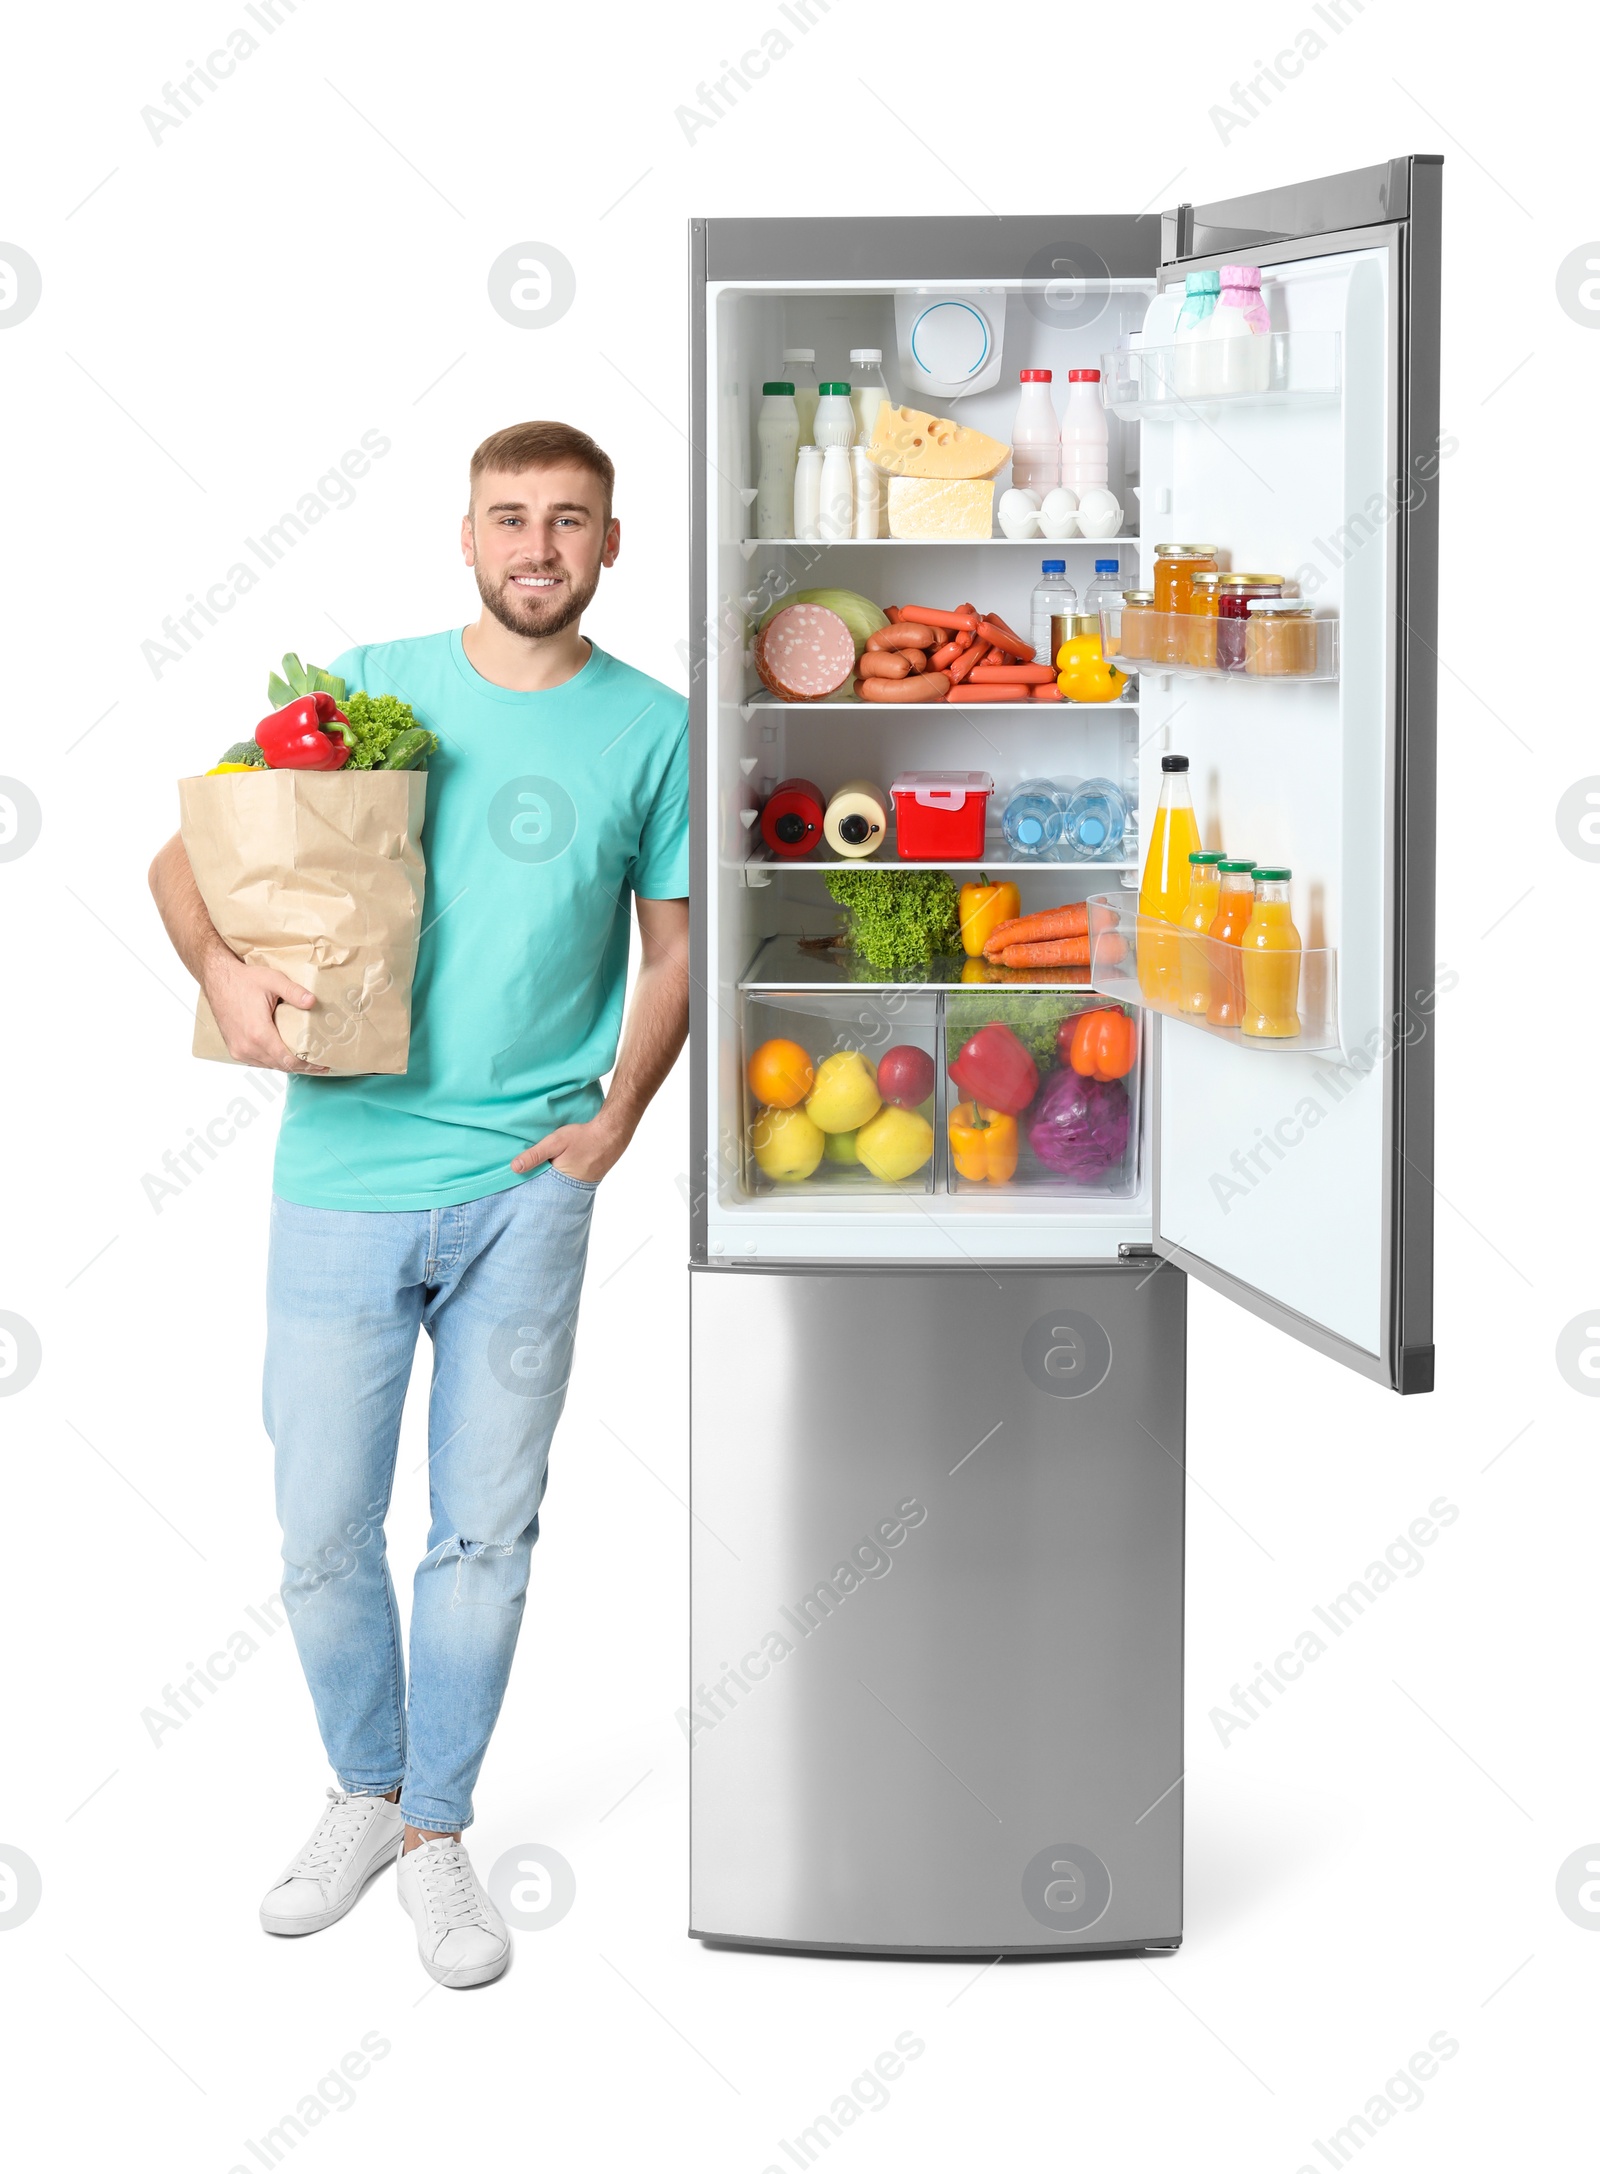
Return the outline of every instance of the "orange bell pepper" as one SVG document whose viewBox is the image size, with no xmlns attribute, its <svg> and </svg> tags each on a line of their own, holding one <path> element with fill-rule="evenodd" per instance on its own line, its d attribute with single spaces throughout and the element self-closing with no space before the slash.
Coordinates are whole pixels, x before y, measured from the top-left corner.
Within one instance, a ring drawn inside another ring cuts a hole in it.
<svg viewBox="0 0 1600 2174">
<path fill-rule="evenodd" d="M 986 878 L 960 886 L 958 898 L 958 917 L 963 948 L 968 957 L 981 957 L 988 938 L 1002 923 L 1020 916 L 1020 893 L 1016 884 L 1008 882 L 990 884 Z"/>
<path fill-rule="evenodd" d="M 1097 1009 L 1082 1013 L 1073 1021 L 1063 1021 L 1058 1043 L 1067 1043 L 1062 1052 L 1074 1072 L 1084 1077 L 1106 1082 L 1121 1079 L 1131 1070 L 1137 1053 L 1137 1027 L 1132 1017 L 1118 1009 Z"/>
<path fill-rule="evenodd" d="M 952 1158 L 959 1175 L 970 1180 L 1004 1183 L 1014 1175 L 1018 1159 L 1018 1130 L 1016 1117 L 973 1102 L 962 1102 L 950 1110 L 948 1126 Z"/>
</svg>

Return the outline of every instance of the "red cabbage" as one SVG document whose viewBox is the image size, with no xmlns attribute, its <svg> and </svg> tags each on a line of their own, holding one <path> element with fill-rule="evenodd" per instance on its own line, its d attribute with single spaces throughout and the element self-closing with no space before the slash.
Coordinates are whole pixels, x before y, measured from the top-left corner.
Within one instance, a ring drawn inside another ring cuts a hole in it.
<svg viewBox="0 0 1600 2174">
<path fill-rule="evenodd" d="M 1070 1180 L 1086 1184 L 1098 1180 L 1121 1164 L 1127 1148 L 1130 1128 L 1130 1103 L 1122 1082 L 1087 1079 L 1064 1067 L 1049 1077 L 1027 1119 L 1027 1136 L 1034 1155 L 1049 1169 Z"/>
</svg>

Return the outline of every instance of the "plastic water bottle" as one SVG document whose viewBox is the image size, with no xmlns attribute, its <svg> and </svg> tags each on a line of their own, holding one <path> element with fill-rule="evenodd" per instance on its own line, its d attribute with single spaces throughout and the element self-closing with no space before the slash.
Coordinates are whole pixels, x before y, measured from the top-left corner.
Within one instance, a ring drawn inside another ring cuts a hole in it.
<svg viewBox="0 0 1600 2174">
<path fill-rule="evenodd" d="M 1062 559 L 1047 559 L 1042 562 L 1042 579 L 1032 592 L 1030 611 L 1030 636 L 1036 661 L 1054 667 L 1056 647 L 1052 640 L 1052 620 L 1076 613 L 1076 592 L 1066 578 L 1066 562 Z"/>
<path fill-rule="evenodd" d="M 1027 859 L 1044 858 L 1054 851 L 1062 836 L 1064 808 L 1062 796 L 1050 779 L 1037 778 L 1023 781 L 1008 801 L 1002 817 L 1003 833 L 1014 857 Z"/>
<path fill-rule="evenodd" d="M 1120 609 L 1124 584 L 1120 575 L 1118 558 L 1096 558 L 1094 566 L 1095 578 L 1086 591 L 1082 613 L 1097 620 L 1102 607 Z"/>
<path fill-rule="evenodd" d="M 1127 803 L 1118 785 L 1103 776 L 1085 780 L 1070 796 L 1062 819 L 1061 842 L 1063 857 L 1088 860 L 1105 860 L 1117 857 L 1128 823 Z"/>
<path fill-rule="evenodd" d="M 1051 393 L 1052 373 L 1048 370 L 1021 370 L 1020 375 L 1021 392 L 1012 428 L 1012 488 L 1035 490 L 1041 498 L 1060 483 L 1060 431 Z"/>
</svg>

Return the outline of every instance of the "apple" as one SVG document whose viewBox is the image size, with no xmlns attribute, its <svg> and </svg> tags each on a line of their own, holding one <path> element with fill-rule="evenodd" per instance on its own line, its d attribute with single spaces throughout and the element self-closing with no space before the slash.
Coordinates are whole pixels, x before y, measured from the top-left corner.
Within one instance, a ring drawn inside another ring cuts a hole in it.
<svg viewBox="0 0 1600 2174">
<path fill-rule="evenodd" d="M 766 1176 L 778 1182 L 798 1182 L 810 1176 L 823 1157 L 825 1140 L 822 1132 L 800 1108 L 769 1108 L 761 1111 L 751 1126 L 751 1144 L 756 1163 Z"/>
<path fill-rule="evenodd" d="M 843 1165 L 856 1165 L 860 1160 L 857 1148 L 857 1132 L 850 1131 L 825 1134 L 823 1155 L 826 1161 Z"/>
<path fill-rule="evenodd" d="M 925 1050 L 914 1045 L 895 1045 L 884 1052 L 877 1065 L 877 1087 L 884 1102 L 905 1109 L 914 1109 L 927 1101 L 934 1091 L 935 1071 L 933 1059 Z"/>
<path fill-rule="evenodd" d="M 879 1110 L 882 1099 L 875 1083 L 873 1068 L 859 1050 L 842 1050 L 827 1056 L 817 1068 L 815 1080 L 803 1108 L 813 1124 L 827 1134 L 854 1131 Z"/>
<path fill-rule="evenodd" d="M 875 1177 L 884 1182 L 898 1182 L 922 1168 L 932 1156 L 935 1135 L 929 1121 L 919 1113 L 886 1103 L 874 1118 L 860 1128 L 856 1142 L 859 1161 Z"/>
</svg>

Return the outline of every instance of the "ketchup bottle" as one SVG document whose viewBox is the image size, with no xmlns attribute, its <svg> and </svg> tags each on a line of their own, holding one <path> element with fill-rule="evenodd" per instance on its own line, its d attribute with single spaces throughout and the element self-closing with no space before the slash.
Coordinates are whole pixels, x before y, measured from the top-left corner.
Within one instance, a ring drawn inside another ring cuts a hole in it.
<svg viewBox="0 0 1600 2174">
<path fill-rule="evenodd" d="M 819 789 L 807 779 L 793 778 L 779 782 L 763 806 L 760 817 L 761 837 L 770 851 L 780 859 L 800 858 L 814 851 L 823 837 L 824 799 Z"/>
</svg>

